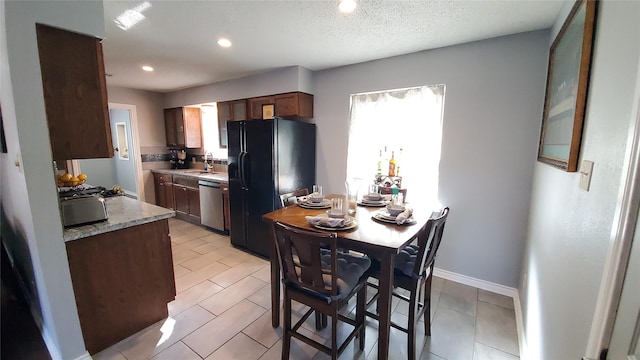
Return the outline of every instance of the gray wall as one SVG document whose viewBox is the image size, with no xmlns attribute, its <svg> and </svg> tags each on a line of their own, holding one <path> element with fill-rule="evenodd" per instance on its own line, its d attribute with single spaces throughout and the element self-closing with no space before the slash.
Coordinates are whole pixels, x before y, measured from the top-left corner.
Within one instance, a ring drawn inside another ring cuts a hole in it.
<svg viewBox="0 0 640 360">
<path fill-rule="evenodd" d="M 0 54 L 1 58 L 0 91 L 4 125 L 8 146 L 8 153 L 0 155 L 1 196 L 3 214 L 2 223 L 2 240 L 13 258 L 13 262 L 26 287 L 29 304 L 53 359 L 75 359 L 82 356 L 87 356 L 78 317 L 62 232 L 62 225 L 52 164 L 52 156 L 46 119 L 42 84 L 35 29 L 35 22 L 42 23 L 104 38 L 104 15 L 101 1 L 78 2 L 74 1 L 0 1 Z M 20 167 L 14 166 L 15 159 L 19 161 Z"/>
<path fill-rule="evenodd" d="M 579 359 L 585 351 L 615 219 L 630 125 L 636 114 L 631 113 L 640 51 L 640 1 L 601 1 L 600 5 L 585 122 L 580 158 L 595 161 L 590 192 L 578 188 L 579 173 L 566 173 L 541 163 L 535 163 L 527 243 L 524 256 L 520 292 L 527 350 L 532 359 Z M 567 13 L 571 4 L 567 4 L 547 43 L 551 44 Z"/>
<path fill-rule="evenodd" d="M 537 31 L 411 54 L 318 72 L 314 75 L 315 97 L 315 121 L 318 127 L 317 176 L 319 183 L 324 184 L 328 192 L 344 192 L 348 135 L 350 94 L 433 84 L 446 84 L 446 89 L 440 174 L 439 200 L 452 208 L 437 264 L 438 268 L 510 287 L 517 287 L 526 230 L 533 166 L 536 156 L 544 92 L 549 31 Z M 389 129 L 381 129 L 381 136 L 402 136 L 403 132 L 413 130 L 393 128 L 393 119 L 389 119 Z"/>
<path fill-rule="evenodd" d="M 311 85 L 309 81 L 310 75 L 309 70 L 299 66 L 291 66 L 247 77 L 216 83 L 165 94 L 165 99 L 164 104 L 166 108 L 179 106 L 194 105 L 210 102 L 216 102 L 247 98 L 294 91 L 311 92 Z"/>
</svg>

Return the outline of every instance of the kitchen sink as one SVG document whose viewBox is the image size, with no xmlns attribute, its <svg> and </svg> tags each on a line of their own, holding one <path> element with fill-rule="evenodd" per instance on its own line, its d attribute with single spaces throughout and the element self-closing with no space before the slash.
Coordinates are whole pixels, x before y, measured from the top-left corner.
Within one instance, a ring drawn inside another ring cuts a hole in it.
<svg viewBox="0 0 640 360">
<path fill-rule="evenodd" d="M 199 174 L 214 174 L 214 172 L 210 172 L 202 170 L 185 170 L 186 173 Z"/>
</svg>

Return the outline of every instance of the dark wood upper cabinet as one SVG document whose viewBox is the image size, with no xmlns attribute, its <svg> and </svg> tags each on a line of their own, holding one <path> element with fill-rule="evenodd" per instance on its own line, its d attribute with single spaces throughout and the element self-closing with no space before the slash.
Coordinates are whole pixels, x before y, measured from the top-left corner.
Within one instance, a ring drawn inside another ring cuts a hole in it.
<svg viewBox="0 0 640 360">
<path fill-rule="evenodd" d="M 200 108 L 190 107 L 179 107 L 164 110 L 167 147 L 202 148 L 201 112 Z"/>
<path fill-rule="evenodd" d="M 97 158 L 109 158 L 114 156 L 109 119 L 107 94 L 102 47 L 100 39 L 36 23 L 37 39 L 47 120 L 52 151 L 53 159 L 58 160 Z"/>
<path fill-rule="evenodd" d="M 313 95 L 300 92 L 290 92 L 292 93 L 287 93 L 261 97 L 249 98 L 250 119 L 262 119 L 262 105 L 269 104 L 275 104 L 275 116 L 287 119 L 309 119 L 313 118 Z"/>
<path fill-rule="evenodd" d="M 218 117 L 219 139 L 221 148 L 227 148 L 227 127 L 226 122 L 231 121 L 248 120 L 247 101 L 245 98 L 240 100 L 236 100 L 217 103 L 218 113 Z"/>
</svg>

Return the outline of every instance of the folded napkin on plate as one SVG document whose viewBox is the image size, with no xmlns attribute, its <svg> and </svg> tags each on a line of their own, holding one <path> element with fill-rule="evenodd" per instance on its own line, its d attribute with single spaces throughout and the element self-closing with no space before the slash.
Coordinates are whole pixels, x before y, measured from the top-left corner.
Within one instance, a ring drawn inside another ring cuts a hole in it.
<svg viewBox="0 0 640 360">
<path fill-rule="evenodd" d="M 400 225 L 404 224 L 411 216 L 413 211 L 412 208 L 408 208 L 408 206 L 404 211 L 397 216 L 395 221 L 396 221 L 397 224 Z"/>
<path fill-rule="evenodd" d="M 332 218 L 320 216 L 305 216 L 308 223 L 315 226 L 336 227 L 343 227 L 349 224 L 350 220 L 345 218 L 339 219 L 341 218 Z"/>
</svg>

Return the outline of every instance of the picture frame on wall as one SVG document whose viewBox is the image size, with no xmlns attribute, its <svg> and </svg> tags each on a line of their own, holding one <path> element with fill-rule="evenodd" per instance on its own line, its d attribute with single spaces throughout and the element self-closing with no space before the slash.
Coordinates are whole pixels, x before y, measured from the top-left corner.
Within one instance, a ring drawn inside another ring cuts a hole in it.
<svg viewBox="0 0 640 360">
<path fill-rule="evenodd" d="M 550 48 L 546 90 L 541 133 L 538 155 L 538 161 L 543 162 L 568 172 L 576 172 L 577 168 L 585 113 L 593 44 L 595 33 L 595 27 L 597 4 L 596 0 L 577 0 Z"/>
<path fill-rule="evenodd" d="M 273 104 L 265 104 L 263 105 L 262 106 L 262 119 L 273 119 L 275 116 L 275 105 Z"/>
</svg>

